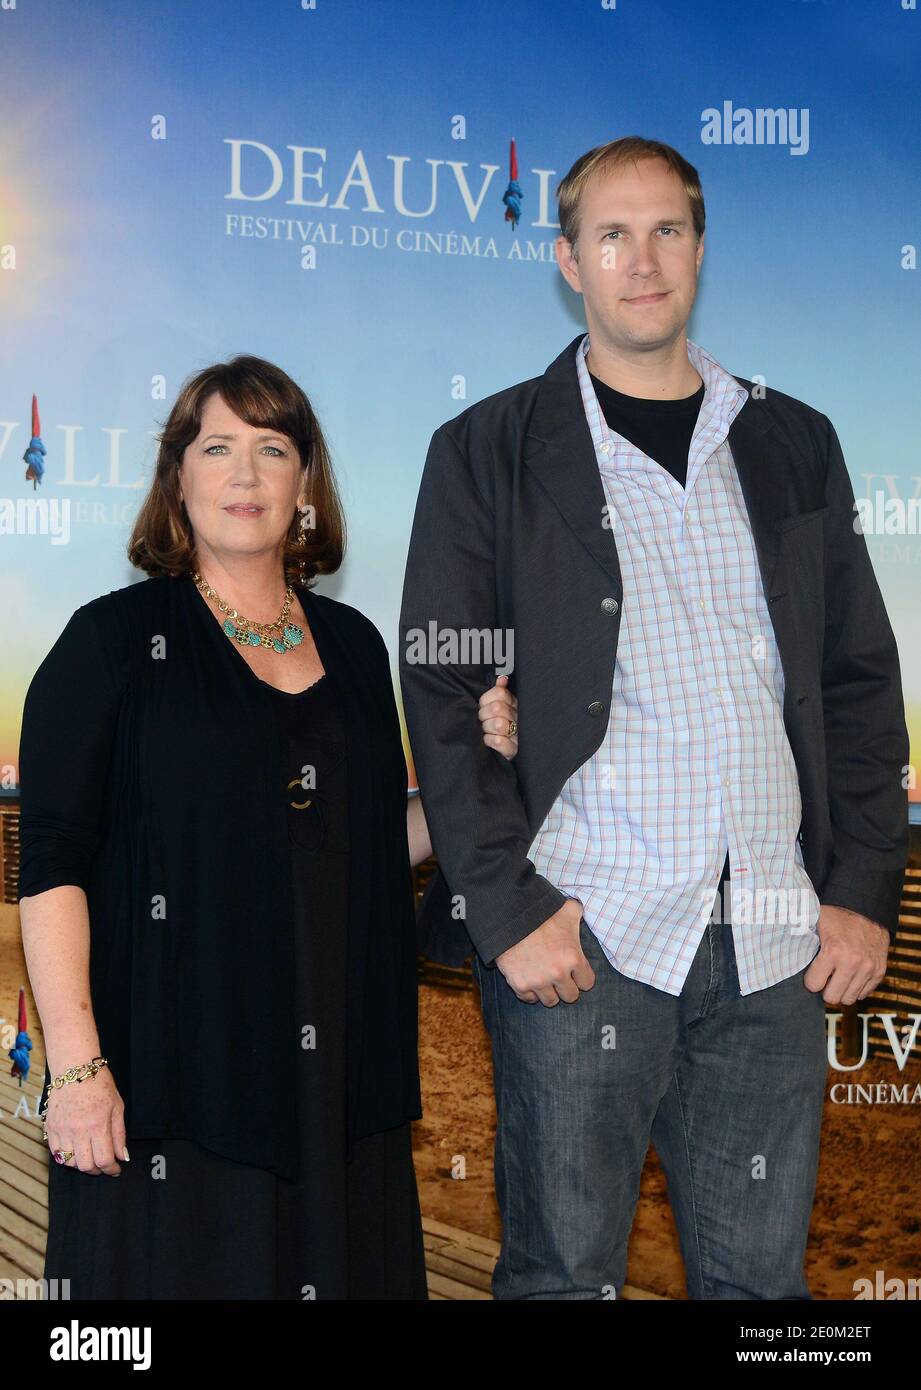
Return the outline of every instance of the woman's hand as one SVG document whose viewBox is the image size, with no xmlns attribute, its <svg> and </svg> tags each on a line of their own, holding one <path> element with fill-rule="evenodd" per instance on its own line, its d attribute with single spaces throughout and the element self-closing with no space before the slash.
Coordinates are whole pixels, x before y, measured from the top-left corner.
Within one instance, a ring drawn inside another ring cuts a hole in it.
<svg viewBox="0 0 921 1390">
<path fill-rule="evenodd" d="M 518 749 L 517 733 L 509 735 L 509 720 L 517 720 L 518 698 L 500 682 L 507 682 L 509 678 L 504 675 L 498 677 L 496 685 L 484 693 L 479 699 L 478 712 L 482 727 L 484 742 L 510 760 L 516 756 Z"/>
<path fill-rule="evenodd" d="M 124 1104 L 108 1066 L 99 1068 L 95 1076 L 67 1083 L 49 1092 L 46 1120 L 49 1147 L 52 1157 L 56 1151 L 73 1152 L 74 1157 L 67 1160 L 66 1165 L 93 1175 L 120 1175 L 121 1168 L 118 1158 L 125 1159 L 126 1137 L 124 1118 Z"/>
</svg>

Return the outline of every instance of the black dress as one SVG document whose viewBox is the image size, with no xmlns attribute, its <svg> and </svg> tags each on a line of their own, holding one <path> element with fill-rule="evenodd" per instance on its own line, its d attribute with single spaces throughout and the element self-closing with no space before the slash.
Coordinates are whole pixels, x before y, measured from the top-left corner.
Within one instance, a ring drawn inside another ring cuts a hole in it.
<svg viewBox="0 0 921 1390">
<path fill-rule="evenodd" d="M 236 1163 L 186 1140 L 128 1140 L 131 1158 L 117 1178 L 87 1174 L 51 1161 L 49 1173 L 49 1228 L 44 1277 L 70 1280 L 71 1299 L 427 1299 L 424 1253 L 409 1123 L 356 1140 L 351 1161 L 346 1164 L 346 935 L 349 854 L 346 745 L 330 673 L 301 693 L 289 694 L 270 687 L 286 737 L 286 774 L 279 788 L 287 806 L 295 912 L 298 1026 L 302 1033 L 297 1097 L 300 1175 L 294 1184 L 269 1171 Z"/>
</svg>

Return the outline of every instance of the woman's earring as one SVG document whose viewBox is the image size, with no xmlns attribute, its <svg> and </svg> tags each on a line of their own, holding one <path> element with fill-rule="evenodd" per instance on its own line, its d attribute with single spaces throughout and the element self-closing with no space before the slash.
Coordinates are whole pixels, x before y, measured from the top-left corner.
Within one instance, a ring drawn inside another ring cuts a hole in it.
<svg viewBox="0 0 921 1390">
<path fill-rule="evenodd" d="M 296 545 L 302 552 L 306 552 L 307 544 L 308 518 L 309 508 L 305 503 L 302 507 L 299 503 L 298 508 L 300 515 L 298 535 Z M 299 563 L 300 582 L 303 587 L 305 581 L 306 556 L 302 553 Z"/>
</svg>

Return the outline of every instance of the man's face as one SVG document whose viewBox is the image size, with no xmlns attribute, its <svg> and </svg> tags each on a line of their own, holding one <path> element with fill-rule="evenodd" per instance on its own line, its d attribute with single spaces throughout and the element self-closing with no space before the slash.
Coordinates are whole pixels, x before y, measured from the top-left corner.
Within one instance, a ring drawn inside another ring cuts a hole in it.
<svg viewBox="0 0 921 1390">
<path fill-rule="evenodd" d="M 645 159 L 591 179 L 582 195 L 575 257 L 570 243 L 560 236 L 555 244 L 559 266 L 569 285 L 584 296 L 589 332 L 624 354 L 637 354 L 669 346 L 679 337 L 690 315 L 696 293 L 698 272 L 703 258 L 703 239 L 696 241 L 689 198 L 679 177 L 660 159 Z"/>
</svg>

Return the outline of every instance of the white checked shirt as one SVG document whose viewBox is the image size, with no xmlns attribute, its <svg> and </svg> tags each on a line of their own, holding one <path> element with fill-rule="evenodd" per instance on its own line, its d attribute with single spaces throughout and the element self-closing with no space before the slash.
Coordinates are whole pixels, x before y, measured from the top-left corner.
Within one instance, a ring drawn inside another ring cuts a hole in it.
<svg viewBox="0 0 921 1390">
<path fill-rule="evenodd" d="M 727 439 L 730 424 L 749 398 L 746 390 L 698 345 L 688 341 L 688 358 L 704 381 L 705 393 L 689 450 L 686 487 L 605 423 L 584 359 L 591 343 L 587 334 L 577 354 L 577 370 L 623 576 L 623 600 L 608 727 L 598 751 L 567 780 L 528 852 L 541 875 L 583 903 L 585 921 L 617 971 L 678 996 L 710 919 L 728 845 L 732 883 L 730 916 L 742 995 L 768 987 L 804 968 L 817 952 L 819 900 L 805 871 L 797 836 L 802 816 L 798 777 L 782 718 L 784 679 L 743 496 Z"/>
</svg>

